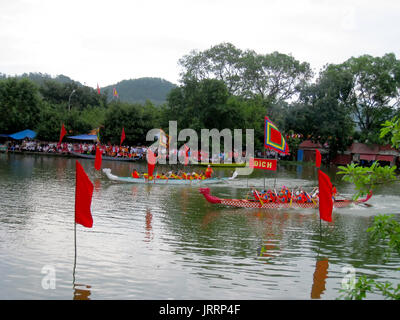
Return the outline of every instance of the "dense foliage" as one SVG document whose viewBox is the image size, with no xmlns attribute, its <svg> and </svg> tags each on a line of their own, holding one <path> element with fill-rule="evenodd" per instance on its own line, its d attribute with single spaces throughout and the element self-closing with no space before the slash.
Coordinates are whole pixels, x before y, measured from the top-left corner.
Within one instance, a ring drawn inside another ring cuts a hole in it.
<svg viewBox="0 0 400 320">
<path fill-rule="evenodd" d="M 57 141 L 61 124 L 65 124 L 68 134 L 81 134 L 100 127 L 101 137 L 107 141 L 117 142 L 124 126 L 128 143 L 141 144 L 148 129 L 161 127 L 167 132 L 170 119 L 178 121 L 178 129 L 191 128 L 199 132 L 200 128 L 211 129 L 254 129 L 256 149 L 263 150 L 263 117 L 268 115 L 288 138 L 293 158 L 300 142 L 306 139 L 329 145 L 331 159 L 339 152 L 344 150 L 354 141 L 371 143 L 387 141 L 387 137 L 380 137 L 381 124 L 399 115 L 400 63 L 392 53 L 381 57 L 363 56 L 351 58 L 340 64 L 327 64 L 314 80 L 309 63 L 299 61 L 290 55 L 277 52 L 262 54 L 249 50 L 244 51 L 229 43 L 221 43 L 203 51 L 193 51 L 178 61 L 181 68 L 181 77 L 179 87 L 159 78 L 146 78 L 122 81 L 114 86 L 102 88 L 100 95 L 95 88 L 91 88 L 62 75 L 53 78 L 45 74 L 27 74 L 17 77 L 9 77 L 0 73 L 0 133 L 10 133 L 29 128 L 38 131 L 38 139 Z M 115 86 L 120 98 L 113 97 L 112 92 Z"/>
<path fill-rule="evenodd" d="M 376 162 L 369 168 L 362 168 L 352 164 L 345 167 L 341 167 L 339 174 L 344 174 L 343 179 L 350 182 L 354 183 L 359 195 L 365 193 L 369 190 L 376 188 L 380 184 L 392 184 L 399 181 L 394 173 L 395 166 L 391 167 L 387 166 L 381 168 Z M 341 298 L 352 300 L 361 300 L 367 297 L 367 293 L 376 293 L 380 294 L 386 299 L 400 300 L 400 284 L 396 285 L 389 281 L 382 282 L 371 278 L 365 275 L 361 275 L 352 285 L 340 290 L 342 293 Z M 373 225 L 367 231 L 373 240 L 385 247 L 386 251 L 386 257 L 390 257 L 393 254 L 400 255 L 400 224 L 396 219 L 394 215 L 379 215 L 374 218 Z M 383 124 L 380 132 L 382 137 L 390 135 L 392 147 L 398 147 L 400 143 L 400 137 L 398 133 L 399 122 L 397 116 L 390 121 L 387 121 Z M 395 129 L 393 131 L 387 130 L 391 128 Z"/>
</svg>

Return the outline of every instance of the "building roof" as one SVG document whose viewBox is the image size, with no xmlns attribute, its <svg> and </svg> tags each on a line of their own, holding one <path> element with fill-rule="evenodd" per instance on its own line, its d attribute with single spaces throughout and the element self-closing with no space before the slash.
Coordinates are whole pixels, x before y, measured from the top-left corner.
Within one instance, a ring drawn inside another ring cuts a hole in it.
<svg viewBox="0 0 400 320">
<path fill-rule="evenodd" d="M 9 134 L 8 136 L 13 139 L 17 140 L 21 140 L 26 138 L 30 138 L 33 139 L 36 137 L 37 133 L 31 130 L 27 129 L 13 134 Z"/>
<path fill-rule="evenodd" d="M 323 148 L 321 144 L 319 143 L 315 143 L 310 140 L 306 140 L 302 142 L 299 146 L 299 148 L 303 149 L 308 148 L 318 149 L 319 148 Z"/>
<path fill-rule="evenodd" d="M 373 144 L 375 145 L 368 145 L 361 143 L 354 143 L 349 147 L 349 151 L 352 153 L 357 154 L 378 154 L 379 152 L 379 145 Z"/>
</svg>

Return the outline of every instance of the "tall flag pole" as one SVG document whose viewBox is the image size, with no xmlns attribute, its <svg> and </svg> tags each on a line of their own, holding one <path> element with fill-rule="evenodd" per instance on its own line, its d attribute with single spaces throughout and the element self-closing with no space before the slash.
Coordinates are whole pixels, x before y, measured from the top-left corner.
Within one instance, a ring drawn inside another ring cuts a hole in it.
<svg viewBox="0 0 400 320">
<path fill-rule="evenodd" d="M 75 201 L 75 208 L 74 231 L 75 253 L 73 276 L 75 283 L 75 274 L 77 253 L 76 230 L 76 225 L 79 224 L 83 225 L 84 227 L 91 228 L 93 225 L 93 219 L 91 213 L 91 205 L 93 190 L 94 189 L 93 184 L 88 177 L 81 164 L 76 159 L 76 178 Z"/>
<path fill-rule="evenodd" d="M 289 149 L 288 145 L 285 140 L 284 137 L 278 129 L 276 125 L 265 115 L 264 130 L 264 147 L 272 150 L 276 152 L 276 156 L 275 157 L 277 161 L 278 157 L 278 153 L 286 155 L 289 154 Z M 275 174 L 274 189 L 276 182 L 276 176 Z M 277 175 L 277 170 L 276 173 Z"/>
</svg>

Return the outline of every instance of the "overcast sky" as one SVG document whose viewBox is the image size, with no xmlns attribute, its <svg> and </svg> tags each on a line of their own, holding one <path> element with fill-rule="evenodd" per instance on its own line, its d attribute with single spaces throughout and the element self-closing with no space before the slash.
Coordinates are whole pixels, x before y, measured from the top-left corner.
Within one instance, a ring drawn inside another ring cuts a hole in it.
<svg viewBox="0 0 400 320">
<path fill-rule="evenodd" d="M 110 85 L 125 79 L 133 79 L 143 77 L 160 77 L 177 84 L 179 76 L 178 60 L 192 50 L 204 50 L 223 42 L 230 42 L 242 50 L 251 49 L 261 54 L 277 51 L 291 55 L 298 60 L 309 62 L 316 73 L 325 63 L 341 63 L 351 57 L 366 54 L 380 56 L 392 52 L 400 59 L 400 0 L 285 0 L 281 1 L 265 0 L 130 0 L 126 1 L 120 0 L 0 0 L 0 72 L 11 75 L 33 72 L 47 73 L 53 76 L 62 74 L 93 87 Z"/>
</svg>

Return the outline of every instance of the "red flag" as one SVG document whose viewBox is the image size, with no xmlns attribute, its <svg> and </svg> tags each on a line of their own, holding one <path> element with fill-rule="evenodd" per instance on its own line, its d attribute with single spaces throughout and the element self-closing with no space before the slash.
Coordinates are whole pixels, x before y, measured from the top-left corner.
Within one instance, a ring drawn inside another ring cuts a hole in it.
<svg viewBox="0 0 400 320">
<path fill-rule="evenodd" d="M 185 158 L 184 165 L 186 166 L 188 164 L 189 156 L 189 151 L 190 149 L 185 145 L 187 144 L 184 144 Z"/>
<path fill-rule="evenodd" d="M 92 183 L 88 177 L 80 163 L 76 160 L 76 180 L 75 203 L 75 222 L 89 228 L 93 227 L 93 221 L 91 213 L 91 205 L 93 190 L 94 188 Z"/>
<path fill-rule="evenodd" d="M 97 85 L 97 90 L 98 94 L 101 94 L 100 88 L 98 84 Z"/>
<path fill-rule="evenodd" d="M 315 160 L 315 164 L 317 168 L 320 168 L 321 164 L 321 155 L 320 151 L 316 149 L 315 152 L 316 150 Z"/>
<path fill-rule="evenodd" d="M 96 170 L 100 170 L 101 169 L 102 159 L 102 153 L 99 147 L 97 145 L 96 150 L 95 163 L 94 165 Z"/>
<path fill-rule="evenodd" d="M 63 138 L 65 136 L 67 132 L 64 126 L 64 124 L 62 124 L 60 135 L 59 141 L 58 145 L 60 145 Z"/>
<path fill-rule="evenodd" d="M 124 127 L 123 127 L 121 135 L 121 140 L 120 145 L 121 147 L 122 143 L 125 139 L 125 134 Z"/>
<path fill-rule="evenodd" d="M 331 222 L 332 220 L 333 201 L 332 196 L 332 185 L 329 177 L 324 173 L 320 170 L 318 170 L 319 192 L 319 208 L 320 218 L 325 221 Z"/>
<path fill-rule="evenodd" d="M 156 157 L 154 153 L 151 149 L 148 149 L 147 154 L 148 172 L 148 176 L 149 178 L 154 175 L 153 174 L 156 162 Z"/>
</svg>

